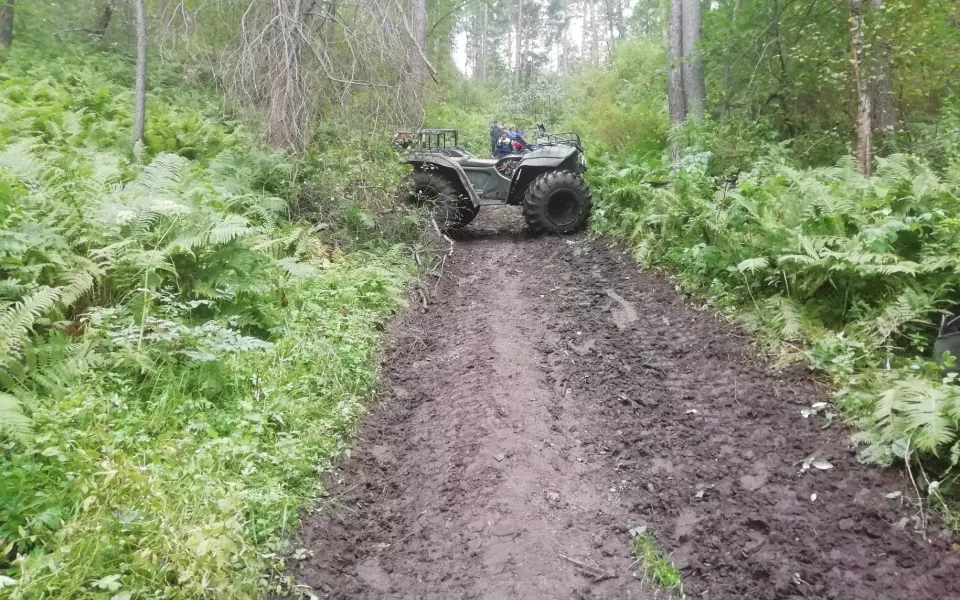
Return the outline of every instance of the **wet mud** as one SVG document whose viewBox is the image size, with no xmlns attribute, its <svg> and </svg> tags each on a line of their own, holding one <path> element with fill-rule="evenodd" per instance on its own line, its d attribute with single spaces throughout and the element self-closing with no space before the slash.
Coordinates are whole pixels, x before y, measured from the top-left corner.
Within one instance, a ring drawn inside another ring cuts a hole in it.
<svg viewBox="0 0 960 600">
<path fill-rule="evenodd" d="M 322 598 L 470 599 L 665 598 L 632 560 L 630 529 L 646 528 L 683 574 L 685 595 L 693 598 L 766 600 L 820 598 L 835 600 L 960 599 L 960 553 L 932 527 L 926 540 L 914 530 L 913 486 L 898 469 L 880 470 L 858 464 L 840 425 L 824 428 L 823 412 L 803 418 L 800 411 L 830 398 L 801 366 L 779 371 L 757 360 L 745 335 L 681 293 L 662 275 L 640 271 L 613 241 L 581 235 L 568 238 L 527 236 L 517 210 L 487 208 L 460 240 L 426 301 L 395 327 L 381 367 L 382 401 L 373 406 L 350 458 L 326 476 L 329 498 L 305 518 L 299 544 L 314 553 L 294 570 L 296 579 Z M 803 462 L 814 454 L 821 469 Z"/>
</svg>

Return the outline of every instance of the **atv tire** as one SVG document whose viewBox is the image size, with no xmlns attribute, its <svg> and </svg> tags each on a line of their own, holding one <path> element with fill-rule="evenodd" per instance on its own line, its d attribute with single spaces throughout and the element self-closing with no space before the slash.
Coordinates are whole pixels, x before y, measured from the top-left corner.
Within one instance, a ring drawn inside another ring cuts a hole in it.
<svg viewBox="0 0 960 600">
<path fill-rule="evenodd" d="M 536 232 L 545 231 L 558 234 L 569 234 L 584 228 L 590 215 L 592 196 L 581 175 L 565 170 L 558 170 L 545 173 L 536 178 L 529 186 L 523 199 L 523 215 L 530 229 Z"/>
<path fill-rule="evenodd" d="M 433 215 L 439 227 L 443 229 L 458 229 L 464 227 L 472 221 L 479 212 L 479 208 L 474 206 L 466 196 L 461 187 L 455 183 L 445 174 L 436 170 L 427 171 L 417 170 L 410 174 L 405 181 L 405 189 L 408 190 L 406 199 L 409 204 L 419 207 L 428 206 L 433 208 Z"/>
</svg>

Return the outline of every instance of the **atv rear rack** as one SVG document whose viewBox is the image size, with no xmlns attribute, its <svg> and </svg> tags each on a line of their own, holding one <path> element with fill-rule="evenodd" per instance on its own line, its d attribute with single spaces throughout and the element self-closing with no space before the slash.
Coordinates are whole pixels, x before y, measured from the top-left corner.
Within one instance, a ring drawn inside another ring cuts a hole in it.
<svg viewBox="0 0 960 600">
<path fill-rule="evenodd" d="M 459 145 L 459 131 L 455 129 L 423 129 L 410 132 L 402 131 L 398 131 L 394 137 L 394 144 L 401 142 L 403 149 L 414 151 L 421 150 L 460 150 Z"/>
<path fill-rule="evenodd" d="M 543 130 L 539 130 L 534 145 L 540 147 L 566 144 L 575 146 L 582 151 L 582 143 L 580 135 L 575 132 L 568 132 L 548 133 Z"/>
</svg>

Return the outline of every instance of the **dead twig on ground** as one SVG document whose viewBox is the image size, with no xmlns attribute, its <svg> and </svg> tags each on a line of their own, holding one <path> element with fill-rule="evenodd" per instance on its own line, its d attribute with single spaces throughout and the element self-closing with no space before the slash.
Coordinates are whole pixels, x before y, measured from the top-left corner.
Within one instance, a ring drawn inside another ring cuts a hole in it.
<svg viewBox="0 0 960 600">
<path fill-rule="evenodd" d="M 571 563 L 578 567 L 582 573 L 590 577 L 595 583 L 608 579 L 614 578 L 616 576 L 595 565 L 589 565 L 556 551 L 555 552 L 558 557 Z"/>
<path fill-rule="evenodd" d="M 431 218 L 431 222 L 433 226 L 435 232 L 449 244 L 449 248 L 446 256 L 452 256 L 454 248 L 454 244 L 453 240 L 441 231 L 435 219 Z"/>
</svg>

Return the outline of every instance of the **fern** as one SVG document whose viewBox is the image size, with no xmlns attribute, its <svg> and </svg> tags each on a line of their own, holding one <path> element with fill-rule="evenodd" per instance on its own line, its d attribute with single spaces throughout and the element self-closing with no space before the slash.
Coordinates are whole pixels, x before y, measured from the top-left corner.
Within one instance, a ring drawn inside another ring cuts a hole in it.
<svg viewBox="0 0 960 600">
<path fill-rule="evenodd" d="M 19 402 L 14 396 L 0 392 L 0 430 L 21 441 L 25 441 L 31 431 L 31 421 L 22 411 Z"/>
<path fill-rule="evenodd" d="M 53 288 L 45 287 L 38 290 L 20 302 L 6 308 L 0 313 L 0 362 L 6 362 L 7 358 L 18 354 L 23 340 L 27 335 L 37 319 L 53 306 L 60 296 L 60 290 Z"/>
<path fill-rule="evenodd" d="M 943 446 L 952 442 L 956 436 L 958 424 L 958 402 L 960 402 L 960 390 L 955 386 L 934 383 L 923 379 L 912 378 L 895 382 L 894 386 L 883 394 L 878 403 L 874 418 L 885 439 L 892 441 L 903 438 L 910 440 L 911 445 L 922 451 L 937 455 Z"/>
<path fill-rule="evenodd" d="M 882 345 L 909 323 L 922 323 L 928 320 L 928 316 L 935 310 L 933 299 L 930 295 L 913 289 L 907 288 L 891 301 L 884 306 L 882 310 L 866 328 L 875 344 Z"/>
<path fill-rule="evenodd" d="M 774 296 L 765 301 L 770 317 L 768 321 L 782 338 L 786 340 L 796 340 L 801 337 L 802 329 L 802 323 L 800 315 L 800 309 L 795 302 L 789 298 L 782 296 Z"/>
<path fill-rule="evenodd" d="M 759 270 L 767 268 L 769 265 L 769 260 L 765 257 L 757 257 L 755 258 L 747 259 L 740 262 L 736 267 L 740 273 L 753 273 Z"/>
</svg>

